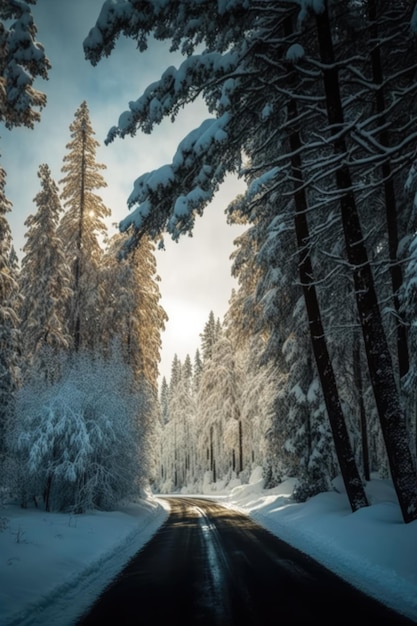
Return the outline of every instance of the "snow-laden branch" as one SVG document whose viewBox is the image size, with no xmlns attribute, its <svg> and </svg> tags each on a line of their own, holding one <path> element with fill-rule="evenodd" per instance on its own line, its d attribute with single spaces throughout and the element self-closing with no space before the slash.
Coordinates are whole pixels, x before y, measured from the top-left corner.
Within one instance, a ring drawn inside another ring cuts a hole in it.
<svg viewBox="0 0 417 626">
<path fill-rule="evenodd" d="M 222 54 L 213 52 L 206 54 L 192 56 L 184 61 L 178 69 L 172 66 L 165 70 L 160 80 L 150 84 L 141 97 L 129 103 L 129 111 L 125 111 L 119 118 L 118 126 L 111 128 L 105 143 L 111 142 L 116 136 L 134 135 L 139 128 L 149 134 L 155 125 L 160 123 L 164 117 L 169 116 L 175 117 L 180 107 L 197 96 L 201 91 L 207 87 L 207 82 L 231 74 L 238 66 L 240 54 L 233 52 Z M 229 78 L 224 84 L 219 104 L 224 108 L 235 86 L 233 78 Z"/>
<path fill-rule="evenodd" d="M 135 39 L 141 52 L 147 48 L 150 34 L 159 40 L 171 40 L 171 50 L 180 50 L 185 55 L 192 54 L 196 46 L 204 42 L 210 49 L 225 50 L 240 36 L 243 42 L 241 22 L 238 18 L 249 19 L 253 9 L 253 3 L 248 0 L 218 0 L 214 3 L 210 0 L 149 0 L 105 0 L 96 23 L 84 41 L 85 57 L 95 66 L 103 56 L 109 56 L 120 34 Z"/>
<path fill-rule="evenodd" d="M 50 64 L 45 54 L 44 47 L 36 39 L 36 28 L 31 11 L 30 2 L 20 1 L 1 3 L 0 10 L 0 45 L 1 49 L 0 68 L 0 120 L 8 127 L 23 125 L 33 127 L 33 123 L 39 120 L 40 116 L 36 109 L 42 109 L 46 102 L 46 95 L 33 87 L 34 82 L 37 77 L 47 80 Z"/>
<path fill-rule="evenodd" d="M 227 173 L 237 164 L 237 152 L 230 141 L 231 129 L 231 115 L 226 113 L 219 118 L 211 118 L 204 121 L 199 127 L 188 134 L 179 145 L 171 163 L 140 177 L 135 181 L 133 191 L 128 200 L 129 206 L 139 205 L 119 224 L 123 233 L 132 227 L 136 233 L 149 226 L 154 235 L 159 235 L 165 228 L 175 240 L 183 233 L 191 231 L 194 223 L 195 212 L 200 213 L 210 200 Z M 152 214 L 152 209 L 158 206 L 158 216 Z M 219 161 L 219 154 L 223 154 L 223 159 Z M 229 149 L 229 158 L 224 158 Z M 176 198 L 172 206 L 172 198 Z"/>
</svg>

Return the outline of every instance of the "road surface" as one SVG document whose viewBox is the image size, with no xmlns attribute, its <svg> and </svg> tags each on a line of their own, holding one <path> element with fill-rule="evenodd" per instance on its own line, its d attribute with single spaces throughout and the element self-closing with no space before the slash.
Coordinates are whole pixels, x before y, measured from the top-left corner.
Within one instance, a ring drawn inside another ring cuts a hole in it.
<svg viewBox="0 0 417 626">
<path fill-rule="evenodd" d="M 398 626 L 412 623 L 358 592 L 311 559 L 276 538 L 243 515 L 209 500 L 189 498 L 168 498 L 171 509 L 170 517 L 153 538 L 132 560 L 80 621 L 79 626 L 105 625 L 114 626 L 215 626 L 312 625 L 316 624 Z"/>
</svg>

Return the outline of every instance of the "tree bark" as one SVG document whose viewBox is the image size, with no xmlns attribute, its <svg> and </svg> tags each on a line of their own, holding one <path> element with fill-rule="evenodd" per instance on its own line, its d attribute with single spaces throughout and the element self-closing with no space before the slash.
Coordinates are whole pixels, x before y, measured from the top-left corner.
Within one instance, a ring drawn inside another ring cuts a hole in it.
<svg viewBox="0 0 417 626">
<path fill-rule="evenodd" d="M 366 481 L 370 481 L 370 469 L 369 454 L 368 435 L 367 422 L 363 396 L 363 388 L 361 366 L 361 361 L 360 338 L 359 334 L 355 329 L 353 340 L 353 375 L 354 383 L 357 394 L 357 403 L 359 411 L 360 430 L 361 434 L 362 458 L 362 464 L 364 477 Z"/>
<path fill-rule="evenodd" d="M 303 185 L 302 165 L 300 154 L 301 142 L 298 129 L 297 114 L 297 105 L 292 99 L 287 106 L 289 120 L 294 120 L 294 125 L 290 131 L 289 138 L 291 157 L 291 169 L 294 182 L 294 196 L 295 212 L 294 219 L 299 257 L 299 274 L 305 302 L 313 350 L 317 368 L 340 469 L 352 511 L 368 505 L 366 496 L 356 464 L 345 421 L 337 388 L 336 380 L 327 346 L 314 279 L 314 275 L 310 253 L 310 240 L 307 216 L 307 200 Z"/>
<path fill-rule="evenodd" d="M 86 164 L 85 160 L 86 142 L 86 131 L 84 127 L 82 130 L 82 156 L 81 169 L 80 192 L 80 199 L 79 216 L 77 240 L 77 255 L 75 263 L 75 269 L 74 292 L 75 297 L 74 324 L 74 346 L 75 352 L 78 352 L 81 346 L 81 315 L 82 299 L 81 288 L 82 266 L 84 226 L 85 192 L 85 176 Z"/>
<path fill-rule="evenodd" d="M 327 1 L 324 2 L 324 10 L 316 15 L 317 32 L 326 104 L 330 133 L 334 138 L 333 144 L 335 155 L 341 157 L 335 174 L 337 187 L 340 191 L 340 204 L 347 256 L 353 271 L 355 293 L 364 342 L 371 382 L 373 389 L 392 476 L 404 521 L 409 522 L 417 518 L 417 475 L 408 443 L 404 412 L 400 402 L 399 394 L 396 384 L 391 356 L 384 330 L 371 269 L 368 258 L 352 186 L 350 171 L 344 160 L 346 153 L 346 145 L 343 133 L 344 118 L 340 94 L 338 71 L 335 62 Z"/>
<path fill-rule="evenodd" d="M 399 375 L 400 379 L 409 371 L 409 359 L 406 327 L 401 315 L 399 297 L 399 292 L 403 282 L 402 270 L 397 258 L 398 248 L 398 231 L 397 208 L 394 181 L 391 169 L 390 159 L 386 157 L 381 166 L 381 171 L 383 183 L 386 215 L 391 279 L 393 295 L 393 302 L 396 318 L 397 347 Z M 384 79 L 383 72 L 377 20 L 377 4 L 375 0 L 368 0 L 368 14 L 370 22 L 370 33 L 372 42 L 371 59 L 373 82 L 379 87 L 375 92 L 375 102 L 376 112 L 379 116 L 379 122 L 382 128 L 379 134 L 379 140 L 382 146 L 389 146 L 389 134 L 386 126 L 385 105 L 385 96 L 383 83 Z"/>
</svg>

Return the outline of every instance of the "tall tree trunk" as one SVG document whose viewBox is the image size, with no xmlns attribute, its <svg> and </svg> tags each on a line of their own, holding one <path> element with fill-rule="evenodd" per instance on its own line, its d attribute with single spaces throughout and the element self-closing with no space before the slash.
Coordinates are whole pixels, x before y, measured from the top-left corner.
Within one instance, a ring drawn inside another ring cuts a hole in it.
<svg viewBox="0 0 417 626">
<path fill-rule="evenodd" d="M 406 328 L 400 311 L 399 292 L 403 281 L 402 270 L 397 258 L 398 246 L 398 229 L 397 210 L 394 181 L 389 157 L 386 157 L 381 166 L 381 172 L 383 181 L 390 264 L 390 272 L 393 295 L 393 301 L 396 318 L 397 346 L 399 374 L 400 379 L 409 371 L 409 359 Z M 373 82 L 379 87 L 375 92 L 375 106 L 381 128 L 379 135 L 379 140 L 382 146 L 389 147 L 389 135 L 386 123 L 385 106 L 384 79 L 382 65 L 377 19 L 377 0 L 368 0 L 368 14 L 370 22 L 371 49 L 371 59 Z"/>
<path fill-rule="evenodd" d="M 352 182 L 349 168 L 345 162 L 346 145 L 343 133 L 344 119 L 340 93 L 338 71 L 335 61 L 327 2 L 325 0 L 323 12 L 316 14 L 317 32 L 330 134 L 334 137 L 333 143 L 335 155 L 339 157 L 339 164 L 336 170 L 336 183 L 340 193 L 340 204 L 347 256 L 353 270 L 355 293 L 360 321 L 362 328 L 369 371 L 386 448 L 393 482 L 395 487 L 404 521 L 409 522 L 417 518 L 417 475 L 408 443 L 405 419 L 396 384 L 391 356 L 384 330 L 371 269 L 369 262 L 352 187 Z"/>
<path fill-rule="evenodd" d="M 75 297 L 74 318 L 74 348 L 77 353 L 81 346 L 81 332 L 82 298 L 81 287 L 82 269 L 84 217 L 85 201 L 85 173 L 86 165 L 85 161 L 86 141 L 86 128 L 82 129 L 82 154 L 80 188 L 80 197 L 79 218 L 76 250 L 77 254 L 75 265 L 74 293 Z"/>
<path fill-rule="evenodd" d="M 239 444 L 239 473 L 243 471 L 243 435 L 242 426 L 242 422 L 239 418 L 238 424 Z"/>
<path fill-rule="evenodd" d="M 366 481 L 370 480 L 369 446 L 368 443 L 368 432 L 366 415 L 364 403 L 361 365 L 360 334 L 355 330 L 353 338 L 353 375 L 354 383 L 357 394 L 357 403 L 359 411 L 359 416 L 361 437 L 362 455 L 363 473 Z"/>
<path fill-rule="evenodd" d="M 288 119 L 294 121 L 289 134 L 289 139 L 291 154 L 291 171 L 294 182 L 294 195 L 295 213 L 294 218 L 299 258 L 299 274 L 304 296 L 313 350 L 336 451 L 340 469 L 352 511 L 368 505 L 366 496 L 355 460 L 346 425 L 337 388 L 335 376 L 327 346 L 315 284 L 310 252 L 311 245 L 307 217 L 307 201 L 303 183 L 302 166 L 300 151 L 302 146 L 298 129 L 297 106 L 295 101 L 291 100 L 287 107 Z"/>
</svg>

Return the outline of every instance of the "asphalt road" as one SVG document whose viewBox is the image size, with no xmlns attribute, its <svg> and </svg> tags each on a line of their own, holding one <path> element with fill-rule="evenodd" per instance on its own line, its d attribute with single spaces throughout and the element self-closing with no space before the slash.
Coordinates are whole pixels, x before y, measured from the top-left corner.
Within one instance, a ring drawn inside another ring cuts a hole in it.
<svg viewBox="0 0 417 626">
<path fill-rule="evenodd" d="M 244 516 L 208 500 L 189 498 L 170 498 L 171 514 L 166 522 L 152 539 L 132 560 L 79 622 L 79 626 L 105 625 L 110 626 L 213 626 L 278 625 L 283 626 L 325 624 L 334 625 L 399 626 L 412 623 L 358 592 L 310 558 L 282 542 Z"/>
</svg>

